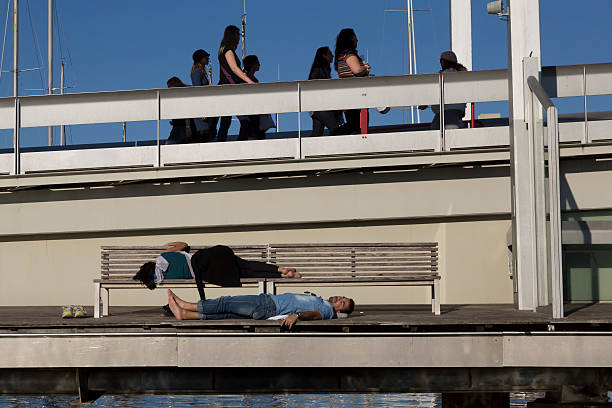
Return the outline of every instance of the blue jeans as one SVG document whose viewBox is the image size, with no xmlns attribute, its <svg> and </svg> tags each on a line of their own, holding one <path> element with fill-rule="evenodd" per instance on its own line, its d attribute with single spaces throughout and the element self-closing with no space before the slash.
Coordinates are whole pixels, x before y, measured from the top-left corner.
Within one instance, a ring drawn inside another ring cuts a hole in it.
<svg viewBox="0 0 612 408">
<path fill-rule="evenodd" d="M 197 304 L 197 310 L 202 320 L 212 320 L 238 318 L 266 319 L 277 314 L 276 306 L 270 295 L 264 294 L 258 295 L 223 296 L 216 299 L 204 300 L 200 300 Z"/>
</svg>

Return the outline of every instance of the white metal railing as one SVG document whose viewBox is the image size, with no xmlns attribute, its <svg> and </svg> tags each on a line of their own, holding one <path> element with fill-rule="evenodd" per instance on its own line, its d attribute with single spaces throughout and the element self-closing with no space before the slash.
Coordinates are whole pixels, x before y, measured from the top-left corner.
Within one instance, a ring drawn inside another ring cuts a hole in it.
<svg viewBox="0 0 612 408">
<path fill-rule="evenodd" d="M 300 112 L 324 110 L 406 106 L 410 105 L 502 101 L 508 100 L 508 80 L 506 70 L 444 73 L 442 80 L 435 74 L 304 81 L 179 88 L 0 98 L 0 129 L 14 129 L 14 153 L 0 154 L 0 173 L 20 174 L 25 172 L 74 169 L 135 166 L 158 166 L 198 162 L 257 159 L 300 158 L 331 155 L 404 151 L 464 149 L 474 147 L 505 146 L 509 144 L 508 127 L 429 131 L 370 134 L 367 138 L 344 136 L 302 139 L 299 125 L 296 139 L 272 140 L 181 146 L 162 145 L 158 121 L 178 118 Z M 20 152 L 19 128 L 120 122 L 157 121 L 156 146 L 135 147 L 123 154 L 116 149 L 93 149 L 88 154 L 83 150 L 68 151 Z M 543 68 L 542 85 L 552 97 L 600 95 L 612 93 L 612 63 Z M 611 122 L 590 122 L 586 119 L 584 124 L 564 123 L 560 128 L 561 140 L 582 142 L 608 138 Z M 582 133 L 577 139 L 575 126 L 582 126 Z"/>
</svg>

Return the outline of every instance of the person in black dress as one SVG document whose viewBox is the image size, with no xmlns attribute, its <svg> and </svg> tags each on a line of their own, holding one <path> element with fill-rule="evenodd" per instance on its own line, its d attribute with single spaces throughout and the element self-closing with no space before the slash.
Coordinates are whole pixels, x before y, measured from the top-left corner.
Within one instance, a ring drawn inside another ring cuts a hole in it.
<svg viewBox="0 0 612 408">
<path fill-rule="evenodd" d="M 351 130 L 345 125 L 343 126 L 344 122 L 341 111 L 316 111 L 311 114 L 313 125 L 312 136 L 322 136 L 325 126 L 329 129 L 331 135 L 348 134 Z M 325 46 L 317 49 L 309 74 L 308 80 L 321 79 L 331 79 L 331 63 L 334 57 L 329 47 Z"/>
<path fill-rule="evenodd" d="M 255 83 L 241 70 L 241 62 L 235 52 L 240 40 L 240 30 L 235 26 L 231 25 L 226 27 L 223 36 L 218 53 L 219 65 L 219 85 L 247 83 Z M 231 122 L 231 116 L 226 116 L 221 118 L 217 135 L 217 141 L 223 141 L 227 140 L 227 135 Z"/>
<path fill-rule="evenodd" d="M 132 279 L 140 281 L 153 291 L 162 280 L 164 271 L 180 269 L 190 270 L 196 282 L 197 287 L 201 300 L 206 299 L 204 293 L 203 282 L 225 287 L 241 287 L 240 278 L 301 278 L 301 274 L 293 268 L 280 267 L 276 265 L 263 262 L 246 260 L 235 255 L 232 249 L 223 245 L 218 245 L 196 251 L 193 255 L 189 255 L 190 247 L 186 242 L 172 242 L 167 244 L 168 248 L 166 252 L 177 252 L 186 255 L 173 258 L 160 259 L 143 264 L 138 272 Z M 161 261 L 165 265 L 159 265 Z"/>
</svg>

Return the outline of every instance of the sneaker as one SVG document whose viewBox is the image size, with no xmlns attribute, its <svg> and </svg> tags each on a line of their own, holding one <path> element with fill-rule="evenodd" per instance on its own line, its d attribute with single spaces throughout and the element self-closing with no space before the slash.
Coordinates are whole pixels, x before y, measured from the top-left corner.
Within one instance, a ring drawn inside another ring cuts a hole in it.
<svg viewBox="0 0 612 408">
<path fill-rule="evenodd" d="M 72 314 L 73 314 L 75 318 L 83 318 L 87 316 L 87 314 L 83 306 L 73 306 L 72 309 Z"/>
<path fill-rule="evenodd" d="M 74 317 L 72 310 L 72 306 L 63 306 L 62 309 L 62 318 L 70 318 Z"/>
</svg>

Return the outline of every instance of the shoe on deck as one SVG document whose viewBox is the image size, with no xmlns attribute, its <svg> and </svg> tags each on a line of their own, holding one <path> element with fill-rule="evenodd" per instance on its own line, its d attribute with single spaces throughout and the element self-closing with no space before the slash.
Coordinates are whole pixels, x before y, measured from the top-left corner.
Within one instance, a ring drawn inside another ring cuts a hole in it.
<svg viewBox="0 0 612 408">
<path fill-rule="evenodd" d="M 75 318 L 83 318 L 87 316 L 87 314 L 83 306 L 76 306 L 72 307 L 72 313 Z"/>
<path fill-rule="evenodd" d="M 70 318 L 74 317 L 72 310 L 72 306 L 63 306 L 62 309 L 62 318 Z"/>
</svg>

